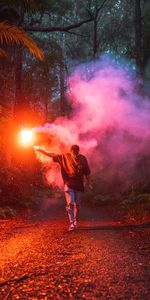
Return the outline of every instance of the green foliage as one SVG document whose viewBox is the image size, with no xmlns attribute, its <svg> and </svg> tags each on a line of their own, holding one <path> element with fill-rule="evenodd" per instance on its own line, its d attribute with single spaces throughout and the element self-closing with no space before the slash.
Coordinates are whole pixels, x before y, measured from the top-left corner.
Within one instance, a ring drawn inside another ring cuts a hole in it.
<svg viewBox="0 0 150 300">
<path fill-rule="evenodd" d="M 72 7 L 72 1 L 68 0 L 60 0 L 58 1 L 54 0 L 52 1 L 51 2 L 51 8 L 53 12 L 59 14 L 61 16 L 62 16 L 69 11 Z"/>
<path fill-rule="evenodd" d="M 22 7 L 25 11 L 29 12 L 32 11 L 32 12 L 36 11 L 43 12 L 47 10 L 51 10 L 51 12 L 55 13 L 59 13 L 63 15 L 66 10 L 70 8 L 71 4 L 71 1 L 69 0 L 57 0 L 59 1 L 53 0 L 42 0 L 44 1 L 36 0 L 4 0 L 6 1 L 1 0 L 1 4 L 3 5 L 7 5 L 9 7 L 17 7 L 15 8 Z"/>
<path fill-rule="evenodd" d="M 127 191 L 123 185 L 118 184 L 117 178 L 116 176 L 114 182 L 109 178 L 107 179 L 106 173 L 101 176 L 94 176 L 93 178 L 94 186 L 93 191 L 85 190 L 84 201 L 94 207 L 109 206 L 111 207 L 114 206 L 116 207 L 117 211 L 122 211 L 123 221 L 131 223 L 139 223 L 150 222 L 150 203 L 149 182 L 144 188 L 144 181 L 141 181 L 140 184 L 134 186 L 127 187 Z M 142 193 L 142 190 L 147 190 L 149 191 L 146 193 Z M 131 181 L 130 184 L 131 186 Z"/>
<path fill-rule="evenodd" d="M 124 207 L 126 211 L 126 215 L 125 219 L 130 222 L 139 222 L 143 223 L 146 222 L 150 222 L 150 194 L 140 194 L 136 196 L 138 197 L 130 198 L 130 200 L 125 203 Z"/>
<path fill-rule="evenodd" d="M 35 0 L 1 0 L 1 5 L 4 5 L 13 8 L 11 7 L 15 7 L 17 8 L 21 6 L 26 10 L 27 10 L 27 11 L 32 9 L 33 11 L 33 9 L 36 10 L 38 6 L 38 2 L 42 2 L 41 1 Z"/>
<path fill-rule="evenodd" d="M 150 56 L 150 6 L 149 8 L 148 6 L 144 8 L 143 26 L 143 61 L 144 67 L 146 67 L 148 63 Z"/>
<path fill-rule="evenodd" d="M 10 207 L 8 206 L 7 206 L 3 208 L 0 207 L 0 220 L 2 218 L 3 219 L 7 219 L 5 218 L 11 217 L 16 215 L 16 211 Z"/>
<path fill-rule="evenodd" d="M 12 118 L 11 117 L 10 111 L 6 108 L 4 108 L 1 104 L 0 106 L 0 161 L 4 160 L 4 149 L 7 143 L 7 138 L 8 138 L 6 134 L 6 129 L 9 125 L 9 122 L 10 124 Z"/>
<path fill-rule="evenodd" d="M 41 46 L 45 49 L 44 53 L 45 53 L 45 63 L 51 68 L 56 68 L 57 65 L 63 64 L 64 60 L 62 49 L 59 43 L 56 38 L 46 36 L 46 37 L 41 38 L 41 37 L 36 38 L 36 39 Z M 39 65 L 42 67 L 43 65 L 43 63 Z M 37 64 L 39 64 L 38 61 Z"/>
<path fill-rule="evenodd" d="M 45 49 L 44 54 L 45 54 L 45 58 L 44 62 L 40 62 L 35 60 L 28 56 L 27 61 L 30 67 L 25 67 L 23 71 L 24 85 L 24 93 L 25 97 L 30 99 L 30 103 L 40 112 L 40 109 L 44 111 L 46 105 L 52 106 L 53 99 L 58 98 L 60 79 L 59 74 L 60 70 L 64 65 L 64 57 L 60 46 L 56 39 L 47 37 L 42 38 L 44 39 L 38 37 L 37 40 L 39 45 Z M 60 110 L 53 107 L 53 113 L 51 110 L 51 116 L 54 115 L 55 111 Z M 58 101 L 53 101 L 56 102 L 56 107 L 60 107 Z M 34 76 L 34 81 L 32 80 Z M 42 105 L 39 105 L 39 101 L 40 103 Z"/>
<path fill-rule="evenodd" d="M 15 167 L 11 166 L 12 167 L 3 166 L 0 171 L 0 186 L 1 204 L 1 208 L 4 208 L 9 207 L 18 209 L 19 208 L 23 208 L 33 206 L 35 201 L 36 201 L 36 197 L 38 197 L 38 193 L 41 188 L 41 184 L 42 182 L 41 177 L 39 180 L 40 169 L 36 170 L 38 169 L 33 168 L 32 172 L 22 166 Z"/>
</svg>

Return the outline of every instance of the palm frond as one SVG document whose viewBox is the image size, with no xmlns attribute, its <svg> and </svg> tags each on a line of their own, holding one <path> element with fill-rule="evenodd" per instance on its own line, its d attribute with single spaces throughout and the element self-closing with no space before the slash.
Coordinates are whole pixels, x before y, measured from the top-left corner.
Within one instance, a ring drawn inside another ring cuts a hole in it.
<svg viewBox="0 0 150 300">
<path fill-rule="evenodd" d="M 6 51 L 1 48 L 0 49 L 0 57 L 6 57 L 7 56 Z"/>
<path fill-rule="evenodd" d="M 27 47 L 30 53 L 38 58 L 38 59 L 43 60 L 44 58 L 43 52 L 39 49 L 35 42 L 21 29 L 20 29 L 13 25 L 11 25 L 5 22 L 0 22 L 0 41 L 1 47 L 4 43 L 8 44 L 15 43 L 19 45 L 20 44 L 22 44 Z"/>
</svg>

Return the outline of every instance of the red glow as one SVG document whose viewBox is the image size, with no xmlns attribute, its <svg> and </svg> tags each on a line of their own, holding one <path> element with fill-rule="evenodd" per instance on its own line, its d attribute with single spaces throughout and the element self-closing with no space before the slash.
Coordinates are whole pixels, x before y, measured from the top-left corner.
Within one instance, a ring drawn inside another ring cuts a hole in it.
<svg viewBox="0 0 150 300">
<path fill-rule="evenodd" d="M 26 145 L 33 144 L 33 134 L 32 130 L 21 130 L 20 134 L 21 142 Z"/>
</svg>

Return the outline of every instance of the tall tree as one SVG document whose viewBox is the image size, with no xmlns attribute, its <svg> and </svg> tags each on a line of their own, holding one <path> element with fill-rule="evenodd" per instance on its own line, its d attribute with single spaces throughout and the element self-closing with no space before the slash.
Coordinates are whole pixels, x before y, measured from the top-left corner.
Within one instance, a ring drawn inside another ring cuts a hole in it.
<svg viewBox="0 0 150 300">
<path fill-rule="evenodd" d="M 142 29 L 141 12 L 141 0 L 135 0 L 135 55 L 137 71 L 137 74 L 142 75 L 143 70 L 142 55 Z"/>
<path fill-rule="evenodd" d="M 150 8 L 149 1 L 145 0 L 143 0 L 143 10 L 142 23 L 143 41 L 143 46 L 142 50 L 143 58 L 143 70 L 146 76 L 146 77 L 150 78 Z"/>
<path fill-rule="evenodd" d="M 99 47 L 99 43 L 98 26 L 99 21 L 98 23 L 98 21 L 100 12 L 103 8 L 103 7 L 108 0 L 104 0 L 101 2 L 96 0 L 95 3 L 94 7 L 94 11 L 93 14 L 94 12 L 93 28 L 93 56 L 95 59 L 98 53 Z"/>
<path fill-rule="evenodd" d="M 35 42 L 22 30 L 11 24 L 9 24 L 5 22 L 0 22 L 0 51 L 1 63 L 1 67 L 3 67 L 3 72 L 6 67 L 8 70 L 8 67 L 5 60 L 1 58 L 6 57 L 10 54 L 10 49 L 13 50 L 12 45 L 14 44 L 20 49 L 21 49 L 18 53 L 18 57 L 16 57 L 16 61 L 22 62 L 22 56 L 21 58 L 22 52 L 22 46 L 26 46 L 30 53 L 38 58 L 38 59 L 43 60 L 44 56 L 43 57 L 43 52 L 39 49 Z M 20 66 L 21 65 L 17 64 L 18 69 L 15 75 L 17 83 L 16 86 L 16 99 L 20 99 L 20 95 L 19 91 L 21 90 L 21 86 L 20 81 L 21 83 L 20 76 Z M 2 76 L 3 75 L 1 71 L 1 78 Z M 4 99 L 3 98 L 3 100 L 4 103 Z M 2 97 L 5 98 L 4 96 Z M 18 102 L 17 100 L 16 103 Z"/>
</svg>

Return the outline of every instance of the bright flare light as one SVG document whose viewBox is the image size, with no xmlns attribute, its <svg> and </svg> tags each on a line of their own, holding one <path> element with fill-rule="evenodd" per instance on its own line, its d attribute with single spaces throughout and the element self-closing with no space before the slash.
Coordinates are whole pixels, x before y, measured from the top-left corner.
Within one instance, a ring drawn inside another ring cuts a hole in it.
<svg viewBox="0 0 150 300">
<path fill-rule="evenodd" d="M 21 130 L 21 134 L 20 132 L 21 136 L 21 139 L 22 143 L 27 144 L 31 143 L 33 138 L 33 134 L 32 130 Z"/>
</svg>

